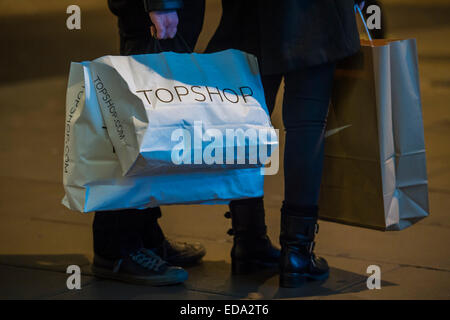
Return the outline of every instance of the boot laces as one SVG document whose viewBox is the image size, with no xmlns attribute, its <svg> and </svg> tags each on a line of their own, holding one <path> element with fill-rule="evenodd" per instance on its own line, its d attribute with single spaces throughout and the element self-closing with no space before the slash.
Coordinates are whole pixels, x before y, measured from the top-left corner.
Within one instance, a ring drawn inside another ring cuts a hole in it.
<svg viewBox="0 0 450 320">
<path fill-rule="evenodd" d="M 160 271 L 161 268 L 167 264 L 162 258 L 157 255 L 152 251 L 151 250 L 142 248 L 142 249 L 138 250 L 136 253 L 130 254 L 131 259 L 139 265 L 149 270 L 158 271 Z"/>
</svg>

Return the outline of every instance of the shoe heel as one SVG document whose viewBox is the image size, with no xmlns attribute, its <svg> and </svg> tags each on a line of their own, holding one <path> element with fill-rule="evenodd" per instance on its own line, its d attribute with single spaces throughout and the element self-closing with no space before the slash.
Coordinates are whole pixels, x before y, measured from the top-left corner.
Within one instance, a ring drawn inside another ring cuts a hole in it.
<svg viewBox="0 0 450 320">
<path fill-rule="evenodd" d="M 282 273 L 280 274 L 279 283 L 280 287 L 290 288 L 294 288 L 301 287 L 307 281 L 306 277 L 300 274 L 296 273 Z"/>
<path fill-rule="evenodd" d="M 252 262 L 236 260 L 232 260 L 232 274 L 236 275 L 247 274 L 254 272 L 258 269 L 258 265 Z"/>
</svg>

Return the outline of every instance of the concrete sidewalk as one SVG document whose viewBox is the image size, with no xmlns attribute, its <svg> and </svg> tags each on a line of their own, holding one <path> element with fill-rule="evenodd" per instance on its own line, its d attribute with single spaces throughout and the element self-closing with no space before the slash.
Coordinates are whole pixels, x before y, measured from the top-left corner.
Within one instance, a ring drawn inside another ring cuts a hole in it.
<svg viewBox="0 0 450 320">
<path fill-rule="evenodd" d="M 328 259 L 331 267 L 331 277 L 323 283 L 309 283 L 298 289 L 279 289 L 276 274 L 262 274 L 236 278 L 230 274 L 230 260 L 231 238 L 226 234 L 231 222 L 223 218 L 226 206 L 180 206 L 164 207 L 161 222 L 168 237 L 204 243 L 208 252 L 202 264 L 188 269 L 190 277 L 184 285 L 156 288 L 137 286 L 97 279 L 92 276 L 89 265 L 92 257 L 91 215 L 70 212 L 59 203 L 63 195 L 62 176 L 64 109 L 67 74 L 59 74 L 57 68 L 45 75 L 46 64 L 40 67 L 44 76 L 30 76 L 24 80 L 20 78 L 21 64 L 8 65 L 8 61 L 2 60 L 2 68 L 15 69 L 14 83 L 3 77 L 0 83 L 0 97 L 2 104 L 0 111 L 1 148 L 0 161 L 0 298 L 95 299 L 289 299 L 450 299 L 450 111 L 449 107 L 450 95 L 450 45 L 446 40 L 450 36 L 449 6 L 439 6 L 426 9 L 406 5 L 400 10 L 394 6 L 386 6 L 391 36 L 395 38 L 416 37 L 418 41 L 423 110 L 430 191 L 431 216 L 405 231 L 386 233 L 321 221 L 321 230 L 316 248 L 318 254 Z M 276 176 L 269 176 L 266 181 L 266 195 L 267 223 L 271 239 L 277 243 L 279 232 L 279 213 L 283 192 L 282 171 Z M 73 264 L 82 266 L 82 290 L 69 291 L 66 286 L 66 267 Z M 367 275 L 366 270 L 369 265 L 381 266 L 382 290 L 368 290 L 366 285 Z M 106 35 L 114 26 L 114 20 L 107 14 L 96 16 L 96 26 L 106 26 L 97 34 Z M 274 126 L 281 128 L 281 91 L 273 118 Z M 114 49 L 117 37 L 113 34 L 103 42 Z M 211 30 L 205 31 L 198 47 L 203 47 Z M 39 64 L 39 57 L 32 58 L 27 50 L 28 58 Z M 43 33 L 43 43 L 52 43 Z M 209 13 L 208 20 L 217 15 L 215 11 Z M 209 4 L 210 11 L 216 7 Z M 41 28 L 51 29 L 50 25 Z"/>
</svg>

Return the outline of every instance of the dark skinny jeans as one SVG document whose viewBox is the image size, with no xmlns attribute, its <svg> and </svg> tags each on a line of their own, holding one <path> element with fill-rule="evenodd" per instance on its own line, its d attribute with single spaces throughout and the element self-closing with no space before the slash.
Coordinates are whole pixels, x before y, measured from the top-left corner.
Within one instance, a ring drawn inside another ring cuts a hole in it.
<svg viewBox="0 0 450 320">
<path fill-rule="evenodd" d="M 282 79 L 284 76 L 284 91 L 282 111 L 283 122 L 286 133 L 284 156 L 284 174 L 285 200 L 283 204 L 299 215 L 310 216 L 316 216 L 323 167 L 325 130 L 332 87 L 335 64 L 331 63 L 306 68 L 290 72 L 285 74 L 263 75 L 262 78 L 267 104 L 270 114 L 272 114 L 275 104 L 276 95 Z"/>
</svg>

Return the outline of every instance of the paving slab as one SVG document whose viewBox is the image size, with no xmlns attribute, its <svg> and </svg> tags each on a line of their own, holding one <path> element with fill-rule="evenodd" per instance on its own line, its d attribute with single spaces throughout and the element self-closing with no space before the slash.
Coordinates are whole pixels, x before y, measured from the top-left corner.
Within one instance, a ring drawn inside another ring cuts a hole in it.
<svg viewBox="0 0 450 320">
<path fill-rule="evenodd" d="M 308 282 L 300 289 L 283 289 L 278 287 L 278 275 L 275 269 L 243 276 L 236 276 L 231 274 L 231 263 L 230 252 L 232 244 L 228 242 L 203 239 L 202 241 L 208 251 L 201 265 L 188 268 L 189 278 L 185 283 L 186 289 L 230 296 L 242 299 L 261 299 L 310 298 L 320 296 L 327 296 L 339 292 L 345 288 L 364 281 L 369 276 L 366 272 L 368 265 L 374 264 L 369 261 L 328 255 L 324 255 L 331 267 L 330 278 L 322 283 Z M 400 267 L 394 263 L 377 263 L 384 272 Z M 199 238 L 179 237 L 180 241 L 195 241 Z M 318 256 L 323 252 L 317 251 Z"/>
<path fill-rule="evenodd" d="M 394 299 L 398 300 L 411 299 L 421 299 L 446 300 L 450 299 L 450 273 L 447 271 L 443 271 L 409 267 L 401 267 L 391 271 L 381 273 L 381 289 L 368 290 L 365 281 L 347 288 L 343 292 L 327 298 L 333 299 Z M 322 300 L 322 297 L 317 298 Z"/>
<path fill-rule="evenodd" d="M 225 295 L 193 290 L 189 290 L 185 285 L 179 285 L 160 287 L 153 287 L 134 285 L 123 283 L 104 280 L 98 280 L 86 286 L 82 286 L 81 290 L 66 290 L 66 292 L 49 297 L 50 299 L 67 300 L 75 299 L 82 300 L 103 299 L 101 300 L 115 299 L 121 299 L 156 300 L 227 300 L 234 299 L 234 297 Z"/>
<path fill-rule="evenodd" d="M 389 262 L 399 264 L 403 264 L 432 267 L 445 270 L 450 270 L 450 257 L 448 254 L 448 248 L 446 244 L 450 242 L 450 235 L 447 228 L 424 226 L 418 224 L 408 229 L 398 232 L 384 232 L 334 224 L 330 223 L 321 223 L 321 233 L 317 245 L 317 249 L 325 253 L 333 255 L 352 257 L 374 262 L 379 261 Z"/>
<path fill-rule="evenodd" d="M 256 274 L 241 276 L 243 275 L 235 276 L 230 273 L 231 267 L 228 261 L 206 261 L 199 266 L 188 269 L 191 279 L 186 282 L 187 288 L 232 295 L 237 298 L 254 299 L 309 299 L 320 296 L 325 297 L 339 293 L 344 289 L 367 278 L 366 270 L 368 265 L 365 261 L 328 256 L 323 256 L 327 259 L 331 266 L 329 279 L 322 282 L 306 282 L 302 287 L 293 289 L 280 288 L 278 284 L 279 277 L 276 272 L 261 272 Z M 380 267 L 387 270 L 390 270 L 398 266 L 391 264 L 381 264 Z M 357 288 L 359 290 L 367 290 L 367 288 L 363 289 Z"/>
<path fill-rule="evenodd" d="M 68 291 L 66 282 L 69 275 L 61 272 L 46 271 L 29 268 L 23 268 L 0 265 L 0 299 L 42 299 Z M 81 288 L 95 281 L 94 277 L 85 276 L 81 276 Z"/>
<path fill-rule="evenodd" d="M 17 267 L 29 269 L 35 269 L 60 272 L 65 273 L 67 270 L 68 266 L 75 265 L 80 267 L 82 272 L 85 271 L 85 275 L 89 273 L 91 259 L 87 256 L 79 254 L 12 254 L 10 255 L 0 255 L 0 265 Z"/>
<path fill-rule="evenodd" d="M 188 268 L 189 278 L 184 285 L 165 288 L 152 288 L 125 284 L 102 280 L 83 285 L 82 290 L 70 291 L 66 289 L 52 297 L 58 299 L 153 299 L 157 298 L 164 299 L 286 299 L 300 298 L 309 299 L 328 296 L 342 292 L 353 285 L 364 281 L 369 276 L 365 273 L 369 262 L 353 259 L 330 256 L 325 256 L 331 265 L 331 274 L 329 280 L 322 282 L 307 282 L 303 287 L 296 289 L 283 289 L 278 287 L 278 276 L 275 270 L 244 276 L 233 276 L 231 272 L 230 255 L 231 243 L 207 240 L 203 241 L 207 249 L 207 254 L 200 265 Z M 91 280 L 92 275 L 88 261 L 89 257 L 81 255 L 0 255 L 0 265 L 17 266 L 27 267 L 30 272 L 48 270 L 59 271 L 48 274 L 47 278 L 53 276 L 53 282 L 60 281 L 62 275 L 67 278 L 64 273 L 68 265 L 73 264 L 79 265 L 82 269 L 84 277 Z M 383 272 L 399 267 L 394 264 L 380 263 Z M 179 238 L 184 241 L 193 241 L 198 239 L 192 238 Z M 47 297 L 47 290 L 41 297 Z M 357 287 L 358 291 L 365 289 Z"/>
</svg>

